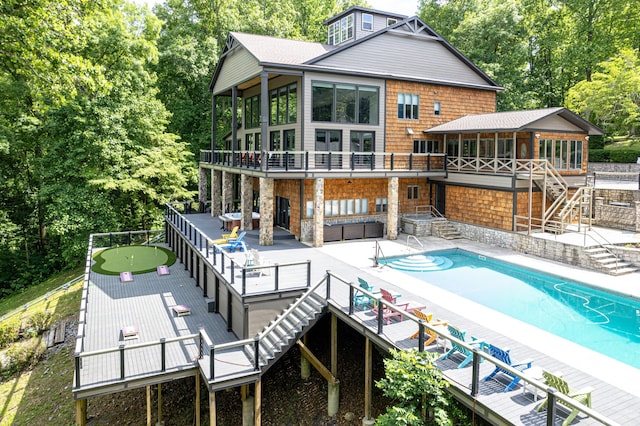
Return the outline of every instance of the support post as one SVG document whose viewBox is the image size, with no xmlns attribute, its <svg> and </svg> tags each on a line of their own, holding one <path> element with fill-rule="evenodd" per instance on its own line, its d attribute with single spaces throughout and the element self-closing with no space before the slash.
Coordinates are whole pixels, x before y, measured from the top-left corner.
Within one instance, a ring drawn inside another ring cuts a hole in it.
<svg viewBox="0 0 640 426">
<path fill-rule="evenodd" d="M 162 406 L 162 383 L 158 384 L 158 394 L 157 411 L 158 421 L 157 425 L 160 426 L 164 425 L 163 419 Z"/>
<path fill-rule="evenodd" d="M 75 401 L 76 415 L 76 426 L 86 426 L 87 414 L 87 399 L 79 399 Z"/>
<path fill-rule="evenodd" d="M 200 426 L 201 424 L 200 417 L 200 373 L 196 371 L 195 382 L 195 388 L 196 386 L 195 393 L 195 426 Z"/>
<path fill-rule="evenodd" d="M 209 392 L 209 414 L 210 420 L 209 422 L 210 426 L 216 426 L 217 419 L 216 418 L 216 409 L 215 392 Z"/>
<path fill-rule="evenodd" d="M 365 351 L 364 355 L 365 359 L 365 372 L 364 395 L 364 412 L 363 425 L 373 425 L 376 421 L 371 418 L 372 400 L 372 347 L 370 339 L 366 336 L 365 341 Z"/>
<path fill-rule="evenodd" d="M 146 422 L 147 426 L 151 426 L 152 422 L 152 418 L 151 399 L 151 386 L 146 386 L 146 412 L 147 418 Z"/>
<path fill-rule="evenodd" d="M 259 380 L 255 382 L 254 391 L 254 400 L 255 426 L 261 426 L 261 381 Z"/>
<path fill-rule="evenodd" d="M 301 377 L 304 381 L 305 380 L 309 379 L 311 372 L 311 365 L 309 361 L 305 356 L 301 356 Z M 307 335 L 305 334 L 302 339 L 304 345 L 306 346 L 307 344 Z"/>
</svg>

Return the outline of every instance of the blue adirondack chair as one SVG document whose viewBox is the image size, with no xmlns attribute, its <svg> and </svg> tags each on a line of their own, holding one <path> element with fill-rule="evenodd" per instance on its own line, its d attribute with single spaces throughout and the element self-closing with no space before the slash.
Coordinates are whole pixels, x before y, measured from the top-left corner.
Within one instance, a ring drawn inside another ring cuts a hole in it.
<svg viewBox="0 0 640 426">
<path fill-rule="evenodd" d="M 237 249 L 244 251 L 246 250 L 246 246 L 243 240 L 247 232 L 243 231 L 238 235 L 238 238 L 231 240 L 230 240 L 225 244 L 224 244 L 217 246 L 221 249 L 229 250 L 229 251 L 233 252 Z"/>
<path fill-rule="evenodd" d="M 473 336 L 469 339 L 466 338 L 466 332 L 450 324 L 446 324 L 450 335 L 467 344 L 473 348 L 477 347 L 482 350 L 486 344 L 482 341 Z M 465 356 L 464 360 L 458 365 L 458 368 L 464 368 L 473 358 L 473 352 L 465 347 L 453 341 L 451 341 L 452 346 L 450 350 L 441 356 L 440 359 L 443 360 L 448 358 L 455 353 L 458 352 Z"/>
<path fill-rule="evenodd" d="M 532 367 L 533 360 L 528 359 L 517 363 L 512 362 L 509 349 L 505 350 L 498 347 L 492 344 L 488 345 L 490 355 L 515 369 L 520 372 Z M 521 378 L 506 370 L 498 366 L 496 366 L 494 370 L 482 380 L 487 381 L 495 377 L 497 373 L 502 373 L 512 378 L 511 382 L 505 387 L 504 392 L 506 392 L 512 389 L 517 385 Z"/>
<path fill-rule="evenodd" d="M 363 309 L 373 305 L 376 299 L 358 290 L 354 294 L 354 307 L 362 307 Z M 359 287 L 371 293 L 378 293 L 373 286 L 369 285 L 365 279 L 358 277 Z"/>
</svg>

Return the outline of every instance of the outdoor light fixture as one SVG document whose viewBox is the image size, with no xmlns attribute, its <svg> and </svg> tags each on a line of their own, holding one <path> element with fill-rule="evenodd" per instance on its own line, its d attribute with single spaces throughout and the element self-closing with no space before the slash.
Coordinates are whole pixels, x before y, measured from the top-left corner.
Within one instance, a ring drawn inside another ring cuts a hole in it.
<svg viewBox="0 0 640 426">
<path fill-rule="evenodd" d="M 541 135 L 539 134 L 541 133 L 536 133 L 535 136 L 538 140 L 539 139 Z"/>
<path fill-rule="evenodd" d="M 412 128 L 406 128 L 406 132 L 409 136 L 410 135 L 414 134 L 414 132 Z"/>
</svg>

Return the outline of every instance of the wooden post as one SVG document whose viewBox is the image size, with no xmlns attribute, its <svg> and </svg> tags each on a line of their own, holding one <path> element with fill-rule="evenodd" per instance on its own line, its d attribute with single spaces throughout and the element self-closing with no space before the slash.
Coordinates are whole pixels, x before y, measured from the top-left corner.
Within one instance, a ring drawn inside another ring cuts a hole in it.
<svg viewBox="0 0 640 426">
<path fill-rule="evenodd" d="M 152 422 L 151 403 L 151 386 L 146 386 L 146 402 L 147 410 L 146 408 L 147 414 L 147 423 L 146 421 L 147 426 L 151 426 Z"/>
<path fill-rule="evenodd" d="M 199 372 L 197 372 L 195 382 L 196 390 L 195 395 L 196 393 L 195 408 L 195 426 L 200 426 L 201 422 L 200 421 L 200 376 Z"/>
<path fill-rule="evenodd" d="M 209 392 L 209 409 L 210 423 L 209 421 L 210 426 L 216 426 L 216 409 L 215 392 Z"/>
<path fill-rule="evenodd" d="M 158 384 L 158 403 L 157 411 L 158 419 L 158 423 L 162 424 L 163 419 L 162 408 L 162 384 Z"/>
<path fill-rule="evenodd" d="M 86 426 L 87 412 L 87 399 L 79 399 L 75 401 L 76 413 L 76 426 Z"/>
<path fill-rule="evenodd" d="M 337 319 L 336 315 L 331 314 L 331 340 L 330 344 L 331 350 L 331 372 L 334 377 L 337 376 L 338 351 L 337 348 Z"/>
<path fill-rule="evenodd" d="M 259 380 L 255 382 L 254 397 L 254 404 L 255 426 L 261 426 L 261 381 Z"/>
<path fill-rule="evenodd" d="M 363 422 L 371 419 L 372 395 L 372 347 L 370 339 L 367 337 L 365 340 L 365 373 L 364 396 L 364 400 L 365 405 Z"/>
</svg>

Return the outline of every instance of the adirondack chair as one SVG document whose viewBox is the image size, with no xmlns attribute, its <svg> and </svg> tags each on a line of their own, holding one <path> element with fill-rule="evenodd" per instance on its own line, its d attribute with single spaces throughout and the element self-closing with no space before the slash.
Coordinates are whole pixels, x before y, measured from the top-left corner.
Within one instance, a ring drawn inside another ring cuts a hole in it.
<svg viewBox="0 0 640 426">
<path fill-rule="evenodd" d="M 542 371 L 543 377 L 546 384 L 554 388 L 561 393 L 588 407 L 591 407 L 591 394 L 593 390 L 593 387 L 588 387 L 578 390 L 571 389 L 566 381 L 562 377 L 562 373 L 551 373 L 546 371 Z M 557 401 L 571 411 L 562 424 L 562 426 L 567 426 L 573 421 L 580 411 L 579 409 L 568 406 L 560 400 Z M 536 411 L 541 411 L 546 408 L 548 401 L 548 397 L 546 397 L 536 409 Z"/>
<path fill-rule="evenodd" d="M 228 243 L 217 246 L 221 249 L 226 249 L 232 252 L 233 252 L 237 249 L 240 249 L 242 251 L 246 251 L 246 246 L 244 242 L 244 238 L 247 232 L 243 231 L 242 231 L 237 238 L 229 241 Z"/>
<path fill-rule="evenodd" d="M 414 310 L 413 314 L 420 319 L 433 326 L 446 326 L 447 322 L 437 319 L 434 322 L 433 318 L 433 314 L 429 313 L 425 313 L 420 310 Z M 438 334 L 428 328 L 424 328 L 424 331 L 427 336 L 424 343 L 425 347 L 437 342 L 439 338 L 441 338 Z M 418 337 L 420 332 L 419 328 L 414 334 L 410 336 L 410 339 L 414 339 Z"/>
<path fill-rule="evenodd" d="M 484 349 L 486 345 L 483 341 L 475 337 L 471 336 L 470 339 L 467 339 L 466 332 L 450 324 L 446 324 L 450 335 L 467 344 L 474 348 Z M 472 361 L 473 357 L 473 352 L 465 347 L 451 340 L 452 348 L 440 357 L 441 360 L 447 359 L 452 355 L 457 352 L 461 353 L 465 357 L 462 362 L 458 366 L 458 368 L 462 368 Z"/>
<path fill-rule="evenodd" d="M 353 302 L 355 307 L 359 307 L 366 308 L 375 304 L 376 299 L 358 290 L 354 294 L 354 298 Z M 372 293 L 378 294 L 380 292 L 376 292 L 374 287 L 370 285 L 362 278 L 358 277 L 359 287 Z"/>
<path fill-rule="evenodd" d="M 520 372 L 532 367 L 533 360 L 528 359 L 520 362 L 512 362 L 509 349 L 504 350 L 490 343 L 488 347 L 490 355 L 515 369 Z M 517 385 L 521 378 L 506 370 L 498 366 L 496 366 L 494 370 L 482 380 L 487 381 L 495 377 L 498 373 L 502 373 L 512 378 L 511 382 L 505 387 L 504 392 L 506 392 L 512 389 Z"/>
<path fill-rule="evenodd" d="M 390 324 L 391 318 L 398 317 L 401 322 L 403 318 L 403 311 L 409 307 L 409 303 L 397 304 L 397 297 L 387 290 L 381 288 L 380 290 L 382 298 L 382 300 L 397 306 L 400 309 L 396 311 L 390 308 L 385 304 L 383 303 L 382 316 L 387 325 Z M 372 309 L 372 312 L 376 315 L 376 319 L 379 315 L 379 310 L 377 306 Z"/>
</svg>

